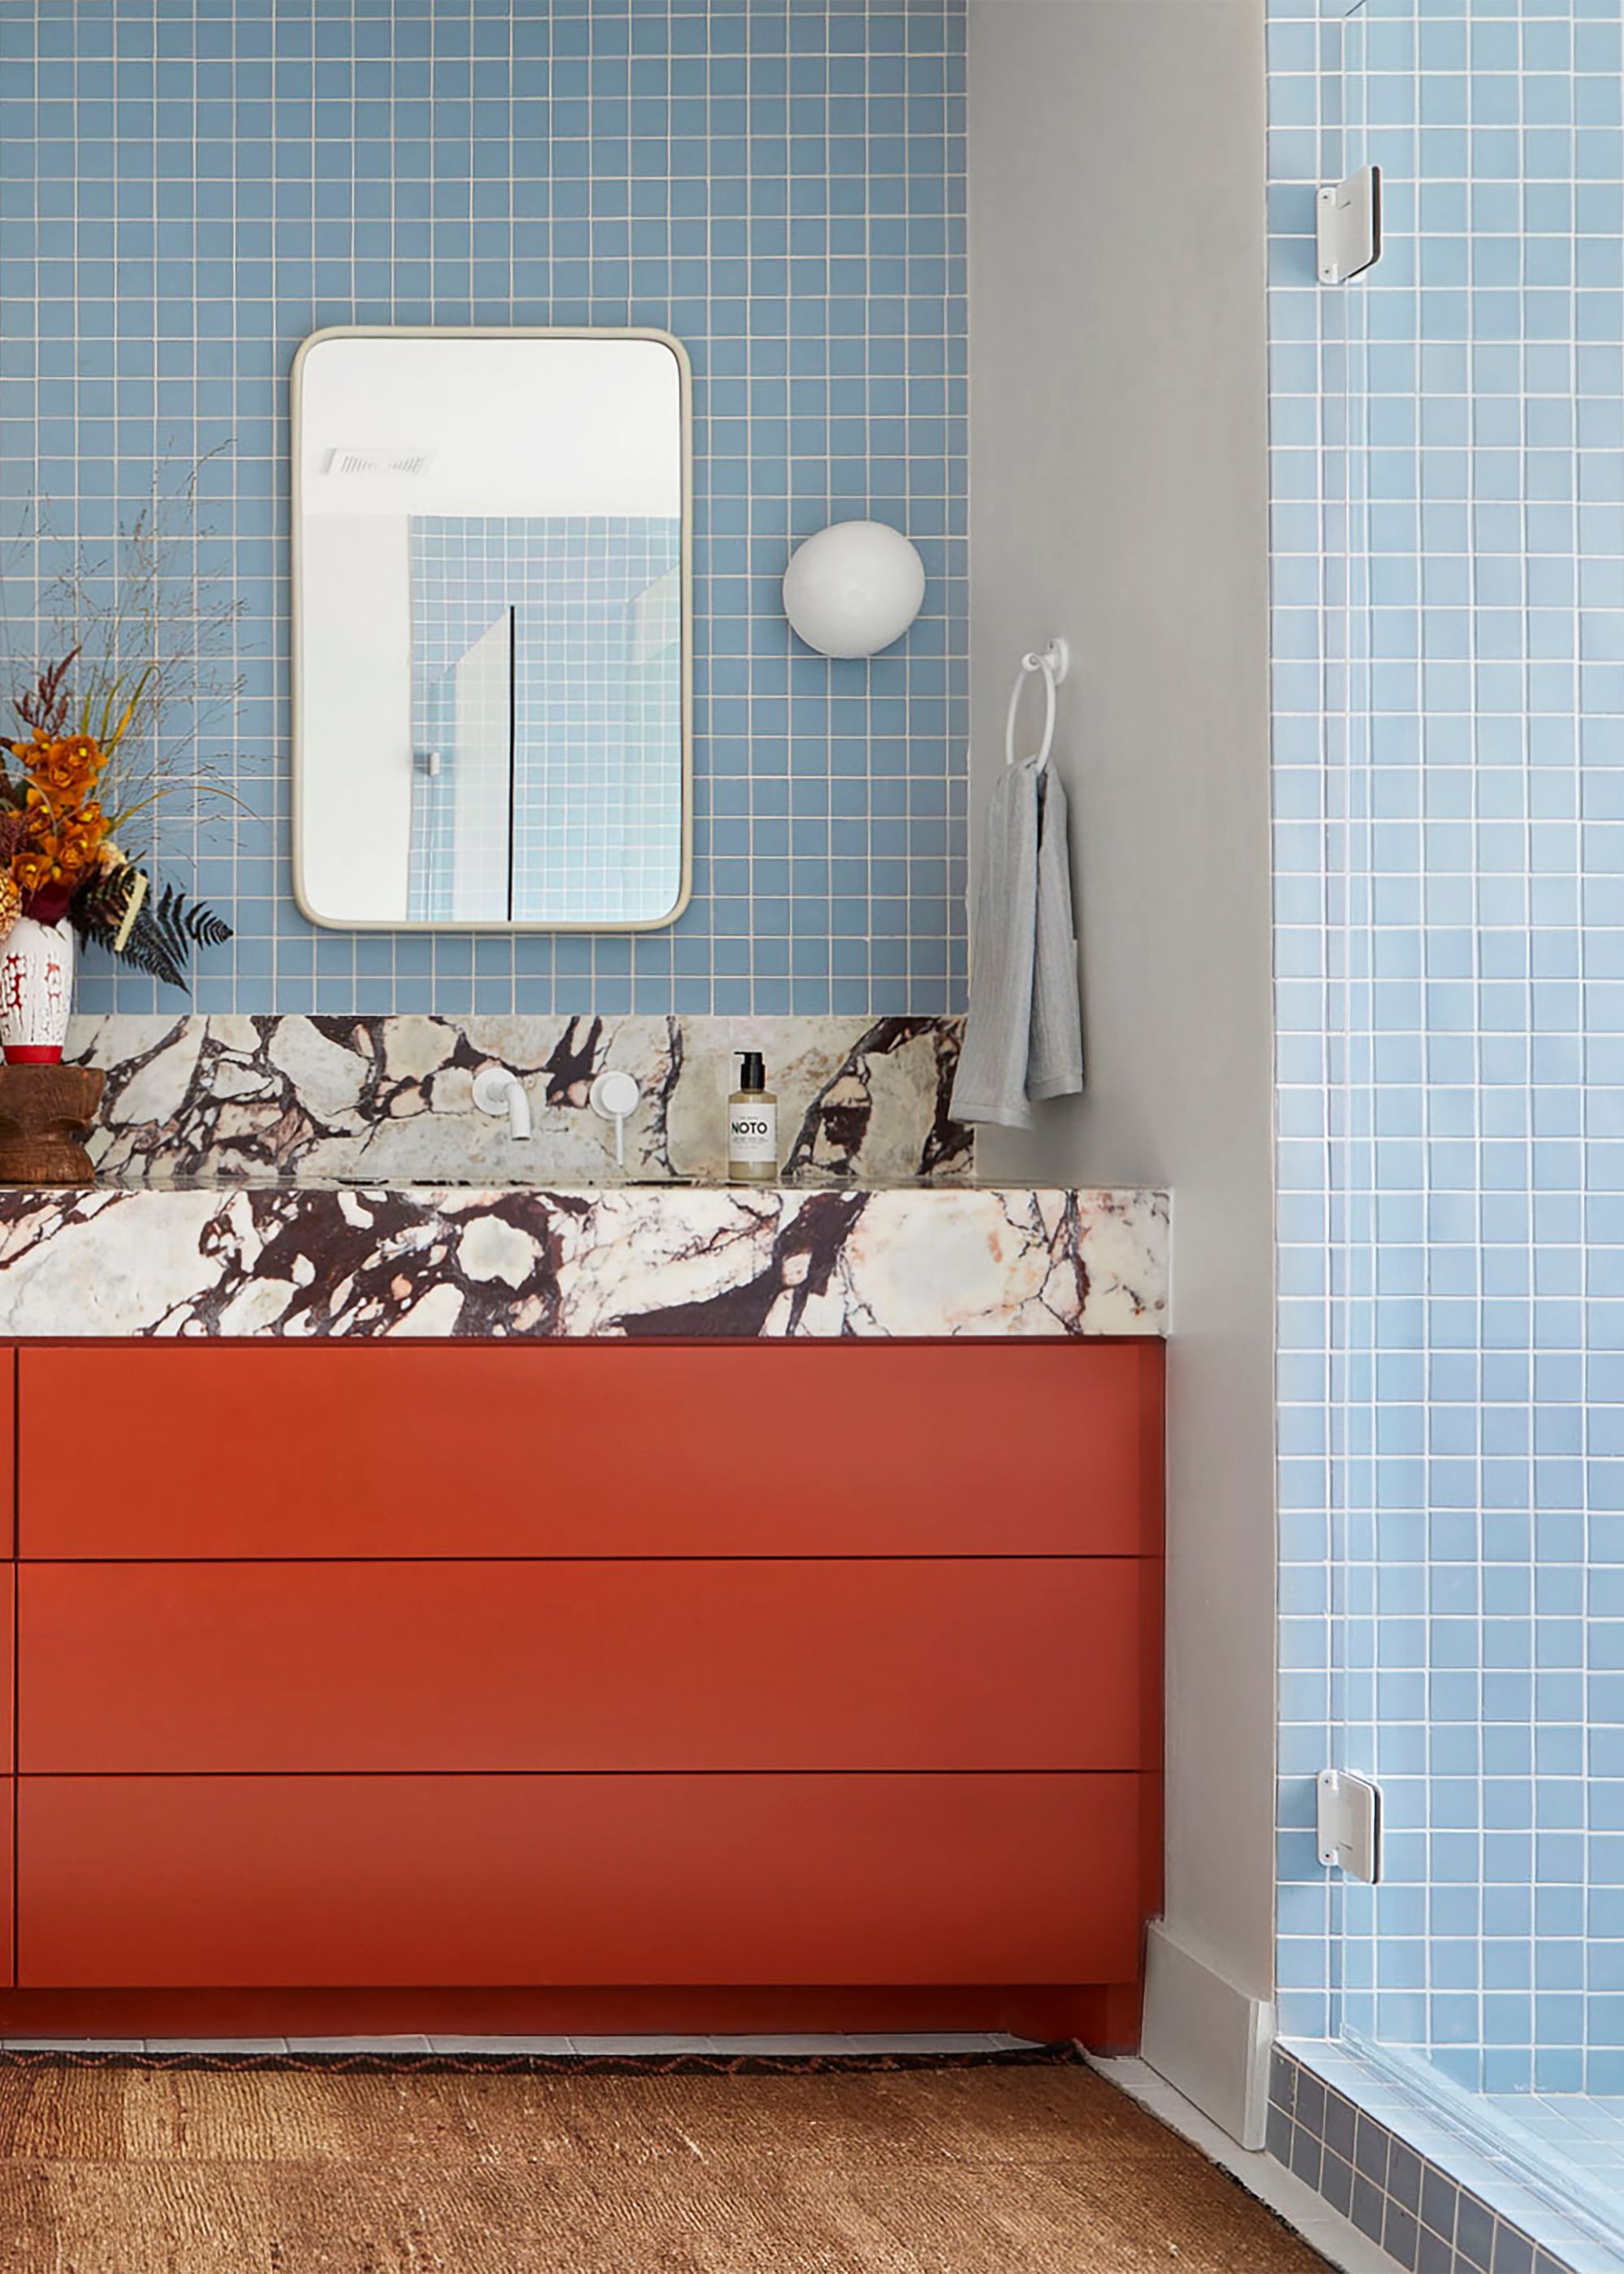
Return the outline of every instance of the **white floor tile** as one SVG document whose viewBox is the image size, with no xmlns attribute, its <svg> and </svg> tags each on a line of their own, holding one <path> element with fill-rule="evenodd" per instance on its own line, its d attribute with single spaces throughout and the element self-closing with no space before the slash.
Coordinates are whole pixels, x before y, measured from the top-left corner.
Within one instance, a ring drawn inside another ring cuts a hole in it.
<svg viewBox="0 0 1624 2274">
<path fill-rule="evenodd" d="M 937 2033 L 855 2034 L 844 2040 L 847 2051 L 876 2053 L 921 2054 L 966 2052 L 993 2052 L 1022 2050 L 1034 2042 L 1000 2033 Z"/>
<path fill-rule="evenodd" d="M 376 2053 L 386 2056 L 402 2053 L 430 2052 L 432 2041 L 424 2034 L 372 2037 L 309 2037 L 288 2038 L 286 2046 L 290 2053 Z"/>
<path fill-rule="evenodd" d="M 448 2055 L 514 2055 L 560 2057 L 568 2055 L 575 2050 L 573 2041 L 566 2037 L 520 2037 L 509 2036 L 458 2037 L 435 2035 L 427 2041 L 434 2053 Z"/>
<path fill-rule="evenodd" d="M 765 2034 L 716 2035 L 711 2040 L 712 2049 L 722 2055 L 769 2057 L 838 2054 L 852 2051 L 851 2039 L 838 2033 L 809 2033 L 806 2034 Z"/>
<path fill-rule="evenodd" d="M 282 2055 L 288 2052 L 287 2040 L 278 2037 L 229 2039 L 212 2037 L 146 2039 L 145 2051 L 155 2053 L 183 2054 L 189 2053 L 229 2055 L 232 2054 Z"/>
<path fill-rule="evenodd" d="M 1395 2262 L 1319 2195 L 1266 2153 L 1244 2150 L 1139 2059 L 1092 2059 L 1092 2066 L 1170 2128 L 1185 2137 L 1283 2218 L 1342 2274 L 1395 2274 Z"/>
<path fill-rule="evenodd" d="M 717 2041 L 708 2037 L 668 2035 L 665 2036 L 577 2036 L 568 2041 L 575 2052 L 583 2056 L 636 2057 L 657 2056 L 710 2056 L 717 2051 Z"/>
<path fill-rule="evenodd" d="M 145 2050 L 145 2041 L 139 2039 L 117 2040 L 75 2038 L 11 2037 L 0 2040 L 0 2049 L 10 2051 L 69 2052 L 102 2052 L 139 2053 Z"/>
</svg>

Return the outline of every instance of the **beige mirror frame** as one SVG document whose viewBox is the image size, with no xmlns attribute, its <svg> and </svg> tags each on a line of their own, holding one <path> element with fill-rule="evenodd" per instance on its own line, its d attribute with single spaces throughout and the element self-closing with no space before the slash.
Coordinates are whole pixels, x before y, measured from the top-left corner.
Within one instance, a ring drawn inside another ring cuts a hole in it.
<svg viewBox="0 0 1624 2274">
<path fill-rule="evenodd" d="M 292 882 L 295 900 L 302 915 L 317 928 L 337 931 L 483 934 L 573 932 L 619 935 L 668 930 L 680 918 L 691 900 L 693 858 L 693 375 L 688 353 L 676 335 L 655 328 L 560 327 L 347 326 L 325 328 L 307 336 L 295 353 L 290 372 L 290 627 Z M 338 341 L 451 341 L 475 343 L 647 343 L 667 351 L 675 366 L 680 426 L 680 872 L 675 899 L 658 915 L 625 919 L 432 918 L 341 914 L 322 907 L 312 883 L 308 832 L 314 825 L 310 721 L 307 713 L 310 683 L 304 654 L 309 577 L 306 558 L 305 397 L 312 360 L 326 344 Z"/>
</svg>

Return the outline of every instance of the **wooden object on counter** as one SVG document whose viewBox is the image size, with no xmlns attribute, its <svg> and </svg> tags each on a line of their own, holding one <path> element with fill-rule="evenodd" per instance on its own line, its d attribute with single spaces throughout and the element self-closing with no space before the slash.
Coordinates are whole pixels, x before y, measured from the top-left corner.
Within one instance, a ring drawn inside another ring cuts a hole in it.
<svg viewBox="0 0 1624 2274">
<path fill-rule="evenodd" d="M 95 1122 L 106 1077 L 101 1069 L 61 1064 L 0 1064 L 0 1186 L 83 1186 L 94 1182 L 94 1167 L 81 1141 Z"/>
</svg>

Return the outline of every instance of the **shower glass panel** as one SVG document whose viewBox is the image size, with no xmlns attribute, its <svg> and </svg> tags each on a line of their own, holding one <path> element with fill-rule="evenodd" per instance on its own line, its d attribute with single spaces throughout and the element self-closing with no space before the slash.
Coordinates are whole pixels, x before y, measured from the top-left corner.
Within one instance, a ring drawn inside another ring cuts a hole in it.
<svg viewBox="0 0 1624 2274">
<path fill-rule="evenodd" d="M 450 667 L 428 677 L 414 695 L 418 727 L 412 800 L 408 915 L 420 922 L 500 922 L 515 914 L 515 611 L 507 607 Z"/>
<path fill-rule="evenodd" d="M 1320 79 L 1321 178 L 1380 164 L 1387 228 L 1380 265 L 1321 298 L 1319 433 L 1321 813 L 1322 1032 L 1282 1019 L 1282 1113 L 1320 1117 L 1282 1182 L 1284 1268 L 1305 1269 L 1307 1209 L 1320 1211 L 1324 1348 L 1285 1369 L 1288 1660 L 1282 1979 L 1287 2035 L 1323 2036 L 1583 2232 L 1624 2251 L 1624 279 L 1619 0 L 1557 10 L 1533 0 L 1446 10 L 1419 0 L 1372 0 L 1323 26 Z M 1318 1682 L 1324 1759 L 1374 1777 L 1383 1794 L 1384 1874 L 1373 1888 L 1305 1867 Z M 1316 1522 L 1325 1546 L 1318 1617 L 1309 1551 Z"/>
</svg>

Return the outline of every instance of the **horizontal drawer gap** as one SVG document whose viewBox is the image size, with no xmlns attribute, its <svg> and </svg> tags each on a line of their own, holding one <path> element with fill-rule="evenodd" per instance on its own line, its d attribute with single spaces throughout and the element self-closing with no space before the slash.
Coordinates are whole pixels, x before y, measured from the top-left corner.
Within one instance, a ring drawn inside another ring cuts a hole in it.
<svg viewBox="0 0 1624 2274">
<path fill-rule="evenodd" d="M 1160 1772 L 1134 1766 L 1077 1769 L 1010 1765 L 996 1767 L 949 1766 L 861 1768 L 838 1764 L 832 1766 L 732 1768 L 726 1766 L 511 1769 L 455 1766 L 419 1769 L 207 1769 L 112 1770 L 31 1769 L 0 1774 L 0 1782 L 112 1782 L 184 1781 L 363 1781 L 372 1779 L 423 1783 L 441 1779 L 554 1781 L 573 1779 L 679 1779 L 838 1777 L 884 1780 L 970 1776 L 991 1780 L 1010 1777 L 1121 1778 L 1147 1776 Z"/>
<path fill-rule="evenodd" d="M 588 1350 L 606 1354 L 613 1363 L 628 1364 L 636 1352 L 742 1349 L 771 1355 L 772 1362 L 782 1363 L 810 1348 L 840 1353 L 840 1362 L 851 1364 L 857 1352 L 874 1349 L 876 1342 L 831 1338 L 556 1336 L 542 1337 L 489 1337 L 485 1346 L 491 1350 L 531 1353 L 538 1361 L 548 1350 Z M 40 1351 L 100 1352 L 110 1346 L 161 1364 L 177 1351 L 251 1351 L 276 1363 L 285 1350 L 304 1356 L 310 1343 L 268 1344 L 262 1335 L 180 1341 L 154 1337 L 31 1337 L 13 1346 L 19 1355 Z M 1107 1334 L 1016 1338 L 1004 1333 L 986 1336 L 889 1336 L 876 1339 L 880 1348 L 951 1351 L 974 1348 L 1019 1356 L 1035 1348 L 1083 1352 L 1123 1348 L 1136 1350 L 1160 1338 Z M 402 1347 L 364 1337 L 321 1338 L 320 1349 L 356 1356 Z M 227 1198 L 240 1193 L 297 1193 L 298 1180 L 242 1182 L 222 1179 L 213 1188 Z M 468 1337 L 413 1337 L 407 1347 L 412 1351 L 447 1351 L 467 1356 L 480 1347 Z M 381 1188 L 364 1184 L 346 1188 L 363 1193 Z M 531 1186 L 498 1187 L 522 1193 Z M 734 1188 L 699 1186 L 700 1191 Z"/>
<path fill-rule="evenodd" d="M 147 1570 L 160 1563 L 188 1566 L 262 1564 L 312 1566 L 387 1564 L 420 1566 L 589 1564 L 660 1566 L 705 1563 L 731 1566 L 789 1562 L 864 1567 L 873 1563 L 1023 1563 L 1160 1562 L 1162 1555 L 1113 1550 L 977 1552 L 921 1550 L 915 1553 L 890 1548 L 866 1555 L 849 1553 L 825 1555 L 787 1550 L 778 1553 L 727 1553 L 590 1555 L 562 1551 L 550 1554 L 485 1553 L 466 1555 L 395 1554 L 316 1555 L 303 1551 L 283 1556 L 260 1551 L 210 1555 L 32 1555 L 0 1556 L 0 1567 L 11 1560 L 26 1568 L 115 1569 L 135 1564 Z"/>
</svg>

